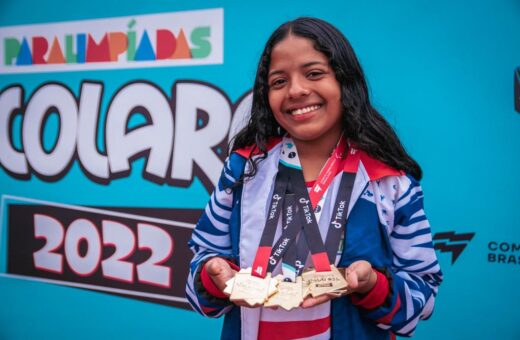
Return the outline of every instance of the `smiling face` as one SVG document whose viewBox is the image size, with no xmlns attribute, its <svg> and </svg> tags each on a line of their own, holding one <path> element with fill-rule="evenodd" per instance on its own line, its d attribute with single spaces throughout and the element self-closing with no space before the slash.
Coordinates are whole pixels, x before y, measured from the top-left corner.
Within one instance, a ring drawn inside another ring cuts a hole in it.
<svg viewBox="0 0 520 340">
<path fill-rule="evenodd" d="M 272 48 L 271 59 L 268 75 L 269 92 L 268 94 L 269 104 L 276 120 L 289 134 L 295 142 L 310 143 L 321 143 L 325 148 L 336 143 L 342 131 L 341 121 L 342 117 L 341 92 L 340 86 L 326 56 L 315 49 L 311 40 L 290 34 Z"/>
</svg>

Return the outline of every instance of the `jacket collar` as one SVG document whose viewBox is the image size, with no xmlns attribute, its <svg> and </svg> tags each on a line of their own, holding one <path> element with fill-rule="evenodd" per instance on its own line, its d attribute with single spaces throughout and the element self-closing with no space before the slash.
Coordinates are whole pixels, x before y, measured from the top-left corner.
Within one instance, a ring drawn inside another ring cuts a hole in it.
<svg viewBox="0 0 520 340">
<path fill-rule="evenodd" d="M 397 176 L 404 175 L 404 171 L 397 170 L 382 162 L 370 156 L 364 151 L 360 150 L 353 146 L 351 146 L 349 152 L 344 168 L 344 171 L 353 173 L 357 172 L 360 166 L 360 162 L 362 164 L 368 177 L 368 180 L 373 181 L 389 176 Z M 234 152 L 245 158 L 260 155 L 260 150 L 255 145 L 235 150 Z M 282 141 L 282 137 L 271 137 L 267 143 L 267 151 L 270 151 L 275 146 Z"/>
</svg>

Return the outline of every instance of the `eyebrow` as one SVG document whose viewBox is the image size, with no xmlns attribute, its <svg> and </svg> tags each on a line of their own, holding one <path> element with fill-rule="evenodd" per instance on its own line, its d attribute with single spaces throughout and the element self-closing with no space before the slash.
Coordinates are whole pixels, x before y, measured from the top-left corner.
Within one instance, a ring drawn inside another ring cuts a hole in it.
<svg viewBox="0 0 520 340">
<path fill-rule="evenodd" d="M 312 61 L 310 62 L 309 62 L 303 65 L 302 68 L 305 68 L 318 64 L 326 66 L 329 64 L 327 63 L 325 63 L 321 61 Z"/>
<path fill-rule="evenodd" d="M 302 65 L 301 68 L 307 68 L 311 66 L 318 65 L 316 64 L 327 66 L 328 64 L 321 61 L 312 61 Z M 269 71 L 267 79 L 268 78 L 274 75 L 281 74 L 284 72 L 281 70 L 274 70 L 270 72 Z"/>
</svg>

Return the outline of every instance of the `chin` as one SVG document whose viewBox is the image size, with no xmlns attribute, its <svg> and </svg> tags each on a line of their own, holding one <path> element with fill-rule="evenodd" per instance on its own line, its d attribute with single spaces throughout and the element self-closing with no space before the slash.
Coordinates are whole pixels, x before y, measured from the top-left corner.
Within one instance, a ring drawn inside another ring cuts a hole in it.
<svg viewBox="0 0 520 340">
<path fill-rule="evenodd" d="M 290 136 L 294 139 L 308 142 L 320 139 L 321 135 L 317 133 L 307 132 L 294 133 L 288 132 Z"/>
</svg>

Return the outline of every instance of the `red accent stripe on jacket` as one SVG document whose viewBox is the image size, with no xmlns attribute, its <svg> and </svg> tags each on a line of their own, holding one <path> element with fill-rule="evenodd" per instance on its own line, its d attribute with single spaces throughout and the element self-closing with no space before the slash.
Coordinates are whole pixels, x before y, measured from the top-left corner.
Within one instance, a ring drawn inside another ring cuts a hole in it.
<svg viewBox="0 0 520 340">
<path fill-rule="evenodd" d="M 390 324 L 391 321 L 393 317 L 399 309 L 401 305 L 400 297 L 398 296 L 397 295 L 397 300 L 395 305 L 393 309 L 390 313 L 383 317 L 377 320 L 377 322 L 385 324 Z"/>
<path fill-rule="evenodd" d="M 280 340 L 304 338 L 321 334 L 327 331 L 330 327 L 330 317 L 324 317 L 326 318 L 304 321 L 293 321 L 279 322 L 261 321 L 259 327 L 258 340 Z"/>
<path fill-rule="evenodd" d="M 249 158 L 256 155 L 260 155 L 261 153 L 259 149 L 256 145 L 253 145 L 242 148 L 232 151 L 240 155 L 245 158 Z M 269 151 L 275 146 L 279 143 L 281 142 L 282 138 L 280 137 L 272 137 L 268 140 L 267 145 L 267 151 Z"/>
</svg>

